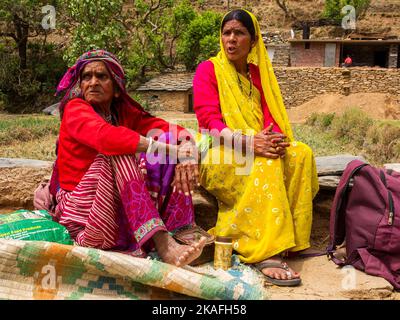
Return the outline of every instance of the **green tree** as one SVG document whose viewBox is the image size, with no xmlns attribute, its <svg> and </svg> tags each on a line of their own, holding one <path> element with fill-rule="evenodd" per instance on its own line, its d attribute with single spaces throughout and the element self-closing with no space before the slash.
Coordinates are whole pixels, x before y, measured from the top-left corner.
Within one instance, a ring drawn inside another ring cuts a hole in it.
<svg viewBox="0 0 400 320">
<path fill-rule="evenodd" d="M 127 72 L 131 80 L 141 80 L 145 78 L 146 72 L 149 68 L 159 71 L 163 71 L 167 69 L 174 69 L 177 63 L 176 43 L 188 26 L 190 22 L 196 15 L 196 14 L 189 0 L 172 1 L 159 1 L 159 6 L 151 6 L 152 3 L 141 1 L 135 2 L 135 14 L 130 16 L 140 17 L 131 21 L 131 49 L 127 58 Z"/>
<path fill-rule="evenodd" d="M 43 28 L 41 24 L 43 16 L 44 15 L 41 10 L 43 6 L 48 5 L 57 6 L 57 0 L 2 0 L 0 3 L 0 36 L 12 38 L 14 41 L 18 52 L 20 69 L 27 69 L 27 51 L 28 39 L 34 37 L 45 36 L 53 30 Z"/>
<path fill-rule="evenodd" d="M 53 21 L 56 22 L 56 10 L 59 1 L 51 0 L 1 0 L 0 6 L 0 103 L 7 112 L 28 112 L 37 111 L 55 100 L 53 96 L 56 84 L 65 68 L 65 64 L 62 60 L 59 47 L 47 42 L 48 35 L 54 31 Z M 55 6 L 49 11 L 49 5 Z M 52 18 L 48 21 L 49 13 Z"/>
<path fill-rule="evenodd" d="M 121 19 L 123 6 L 123 0 L 62 0 L 65 11 L 66 19 L 64 23 L 69 25 L 66 27 L 71 29 L 71 40 L 69 45 L 66 50 L 64 58 L 71 64 L 84 52 L 93 49 L 103 49 L 108 50 L 118 55 L 127 46 L 127 32 Z"/>
<path fill-rule="evenodd" d="M 347 5 L 351 5 L 355 8 L 356 18 L 362 18 L 365 14 L 369 7 L 371 0 L 326 0 L 324 10 L 323 16 L 328 19 L 331 19 L 338 22 L 344 17 L 341 11 L 343 7 Z"/>
<path fill-rule="evenodd" d="M 176 50 L 176 43 L 187 29 L 190 23 L 196 16 L 192 3 L 188 0 L 135 0 L 128 3 L 121 0 L 63 0 L 65 5 L 68 18 L 66 27 L 70 27 L 72 36 L 70 45 L 67 49 L 65 57 L 71 64 L 83 51 L 95 48 L 103 48 L 112 52 L 118 56 L 125 67 L 129 84 L 135 85 L 145 79 L 147 70 L 162 71 L 169 69 L 174 69 L 178 62 Z"/>
<path fill-rule="evenodd" d="M 217 53 L 219 49 L 219 32 L 221 20 L 221 15 L 218 13 L 207 11 L 200 14 L 194 19 L 190 23 L 186 31 L 182 35 L 181 39 L 178 40 L 177 47 L 177 51 L 181 60 L 182 60 L 188 70 L 194 70 L 198 63 Z"/>
</svg>

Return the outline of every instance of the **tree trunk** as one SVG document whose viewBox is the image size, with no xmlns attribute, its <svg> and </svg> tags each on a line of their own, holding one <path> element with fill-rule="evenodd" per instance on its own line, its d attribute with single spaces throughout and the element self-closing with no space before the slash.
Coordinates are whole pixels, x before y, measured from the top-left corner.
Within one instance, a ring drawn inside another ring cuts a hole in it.
<svg viewBox="0 0 400 320">
<path fill-rule="evenodd" d="M 20 62 L 20 68 L 23 70 L 27 68 L 27 47 L 29 28 L 29 24 L 21 19 L 16 13 L 15 13 L 13 17 L 13 21 L 16 32 L 16 42 L 18 47 L 18 51 Z"/>
</svg>

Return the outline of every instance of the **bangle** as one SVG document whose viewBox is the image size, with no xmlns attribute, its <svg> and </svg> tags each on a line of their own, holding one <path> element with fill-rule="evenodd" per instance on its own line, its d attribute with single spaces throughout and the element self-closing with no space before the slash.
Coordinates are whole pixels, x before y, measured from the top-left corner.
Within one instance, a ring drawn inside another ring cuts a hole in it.
<svg viewBox="0 0 400 320">
<path fill-rule="evenodd" d="M 153 146 L 154 142 L 154 139 L 151 137 L 147 138 L 149 139 L 149 142 L 148 147 L 146 151 L 146 154 L 150 154 L 152 151 Z"/>
</svg>

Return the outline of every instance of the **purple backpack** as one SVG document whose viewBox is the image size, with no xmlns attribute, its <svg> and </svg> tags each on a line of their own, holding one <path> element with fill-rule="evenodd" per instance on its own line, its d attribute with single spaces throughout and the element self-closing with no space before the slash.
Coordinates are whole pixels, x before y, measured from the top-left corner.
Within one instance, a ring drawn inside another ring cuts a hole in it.
<svg viewBox="0 0 400 320">
<path fill-rule="evenodd" d="M 327 250 L 330 257 L 339 266 L 350 265 L 371 275 L 382 277 L 392 284 L 396 290 L 400 290 L 400 174 L 392 171 L 373 167 L 359 160 L 353 160 L 347 166 L 343 173 L 336 191 L 331 210 L 330 221 L 330 244 Z M 337 246 L 345 242 L 347 259 L 339 260 L 333 255 Z M 351 190 L 348 186 L 353 183 Z"/>
</svg>

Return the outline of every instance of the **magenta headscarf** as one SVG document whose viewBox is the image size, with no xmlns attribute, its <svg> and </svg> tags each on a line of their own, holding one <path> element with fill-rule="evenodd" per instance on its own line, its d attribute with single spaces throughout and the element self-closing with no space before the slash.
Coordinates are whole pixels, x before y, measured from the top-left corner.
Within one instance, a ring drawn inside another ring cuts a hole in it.
<svg viewBox="0 0 400 320">
<path fill-rule="evenodd" d="M 72 67 L 70 67 L 61 80 L 58 85 L 56 95 L 58 95 L 65 90 L 65 93 L 59 108 L 61 119 L 62 117 L 64 108 L 68 101 L 81 95 L 80 84 L 80 75 L 85 66 L 89 63 L 95 61 L 103 61 L 115 82 L 121 90 L 121 102 L 127 105 L 132 105 L 138 109 L 143 110 L 141 106 L 128 95 L 125 86 L 125 74 L 121 64 L 117 57 L 111 53 L 100 49 L 89 51 L 80 56 Z"/>
</svg>

